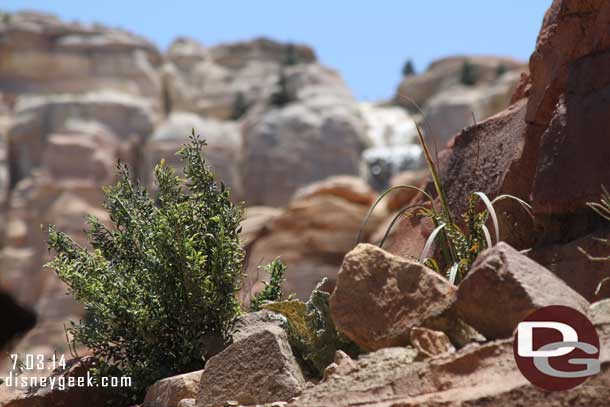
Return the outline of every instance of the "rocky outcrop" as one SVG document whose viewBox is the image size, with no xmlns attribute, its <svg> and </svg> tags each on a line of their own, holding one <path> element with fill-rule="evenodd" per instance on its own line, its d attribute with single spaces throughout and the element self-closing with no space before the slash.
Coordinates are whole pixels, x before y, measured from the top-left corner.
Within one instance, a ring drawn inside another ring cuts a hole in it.
<svg viewBox="0 0 610 407">
<path fill-rule="evenodd" d="M 234 343 L 208 361 L 201 377 L 199 392 L 196 399 L 196 407 L 214 407 L 220 405 L 229 400 L 233 400 L 245 405 L 268 403 L 276 401 L 286 401 L 299 394 L 303 390 L 305 382 L 299 366 L 292 353 L 285 331 L 278 327 L 268 327 Z"/>
<path fill-rule="evenodd" d="M 134 165 L 134 160 L 130 153 L 134 146 L 143 142 L 148 135 L 152 133 L 155 117 L 147 101 L 123 94 L 106 92 L 81 95 L 62 95 L 40 96 L 23 98 L 17 103 L 15 111 L 16 118 L 8 134 L 10 142 L 9 149 L 11 172 L 11 180 L 13 184 L 28 176 L 33 169 L 41 166 L 49 135 L 54 133 L 75 135 L 93 132 L 102 143 L 114 144 L 123 143 L 124 154 L 123 161 Z"/>
<path fill-rule="evenodd" d="M 607 235 L 605 222 L 584 204 L 600 199 L 601 186 L 610 184 L 607 171 L 599 170 L 607 165 L 608 144 L 603 136 L 610 125 L 604 112 L 608 109 L 606 62 L 605 55 L 610 47 L 610 38 L 604 28 L 610 17 L 610 7 L 603 1 L 581 2 L 566 0 L 556 0 L 547 14 L 530 62 L 530 76 L 523 77 L 513 105 L 498 115 L 464 130 L 451 141 L 441 160 L 445 192 L 455 213 L 461 213 L 466 206 L 468 193 L 481 190 L 491 197 L 506 193 L 531 201 L 535 218 L 533 222 L 517 204 L 506 201 L 498 206 L 502 239 L 519 249 L 532 248 L 530 255 L 555 272 L 567 283 L 588 299 L 599 299 L 609 294 L 606 290 L 595 296 L 595 288 L 608 269 L 607 264 L 599 262 L 594 263 L 582 253 L 578 253 L 578 246 L 583 245 L 598 253 L 605 253 L 592 238 Z M 391 251 L 407 255 L 419 248 L 422 226 L 405 220 L 398 228 Z"/>
<path fill-rule="evenodd" d="M 166 55 L 167 62 L 163 68 L 163 80 L 166 87 L 165 104 L 166 110 L 189 111 L 205 116 L 224 120 L 235 118 L 235 108 L 238 98 L 242 98 L 244 108 L 265 101 L 270 95 L 270 90 L 276 85 L 279 73 L 283 66 L 288 64 L 313 63 L 316 59 L 313 51 L 304 45 L 284 44 L 263 38 L 250 41 L 205 48 L 194 40 L 186 38 L 178 38 L 170 47 Z"/>
<path fill-rule="evenodd" d="M 500 75 L 496 81 L 487 84 L 475 86 L 455 85 L 436 94 L 427 101 L 424 112 L 425 121 L 427 125 L 424 129 L 426 142 L 433 152 L 437 147 L 442 150 L 452 137 L 466 127 L 474 125 L 475 121 L 481 121 L 501 111 L 510 105 L 511 98 L 520 79 L 521 69 L 516 69 Z"/>
<path fill-rule="evenodd" d="M 241 175 L 239 165 L 242 144 L 240 130 L 237 124 L 213 119 L 207 119 L 188 112 L 173 112 L 161 123 L 157 127 L 148 140 L 144 150 L 142 162 L 141 178 L 147 180 L 150 187 L 154 187 L 152 180 L 155 166 L 163 159 L 167 165 L 177 169 L 182 168 L 182 162 L 176 153 L 187 142 L 193 131 L 206 141 L 205 158 L 210 165 L 218 179 L 231 189 L 231 196 L 237 203 L 243 195 Z"/>
<path fill-rule="evenodd" d="M 493 339 L 510 337 L 519 322 L 532 312 L 541 307 L 553 305 L 564 305 L 585 313 L 590 305 L 587 301 L 552 273 L 501 241 L 495 246 L 481 253 L 473 265 L 470 272 L 460 284 L 457 294 L 456 308 L 459 315 L 468 323 L 489 339 Z"/>
<path fill-rule="evenodd" d="M 394 103 L 409 109 L 414 109 L 413 101 L 423 108 L 434 95 L 461 83 L 462 72 L 465 63 L 470 64 L 472 70 L 475 74 L 476 81 L 473 85 L 493 84 L 505 72 L 515 69 L 524 68 L 522 63 L 509 58 L 486 56 L 457 56 L 440 59 L 430 64 L 424 73 L 415 76 L 411 75 L 404 77 L 398 88 L 394 97 Z"/>
<path fill-rule="evenodd" d="M 153 44 L 144 39 L 122 30 L 109 28 L 98 24 L 90 25 L 63 22 L 54 16 L 35 12 L 22 12 L 13 14 L 5 14 L 0 21 L 0 88 L 12 97 L 23 94 L 44 93 L 83 93 L 101 90 L 113 90 L 148 98 L 156 102 L 160 99 L 161 87 L 157 69 L 161 62 L 161 56 Z"/>
<path fill-rule="evenodd" d="M 410 330 L 415 327 L 422 326 L 427 319 L 440 315 L 450 307 L 455 298 L 455 287 L 437 273 L 416 262 L 394 256 L 370 244 L 361 244 L 346 255 L 337 278 L 337 284 L 330 301 L 331 314 L 337 329 L 365 350 L 375 350 L 387 347 L 404 345 L 409 343 Z"/>
<path fill-rule="evenodd" d="M 339 267 L 345 254 L 354 247 L 363 220 L 368 210 L 368 205 L 362 203 L 362 195 L 353 191 L 348 193 L 343 190 L 338 197 L 336 188 L 322 194 L 325 183 L 321 183 L 318 192 L 302 199 L 297 199 L 289 204 L 278 216 L 274 215 L 263 227 L 259 237 L 251 243 L 248 256 L 246 281 L 244 287 L 246 297 L 260 290 L 263 285 L 262 281 L 268 278 L 259 268 L 279 256 L 288 268 L 283 290 L 287 293 L 294 293 L 299 299 L 307 299 L 317 283 L 326 277 L 328 286 L 325 290 L 331 290 L 334 285 Z M 380 222 L 380 215 L 374 215 L 362 234 L 365 240 Z"/>
<path fill-rule="evenodd" d="M 249 117 L 244 128 L 243 172 L 244 176 L 245 199 L 251 204 L 285 205 L 297 188 L 333 175 L 354 175 L 358 173 L 361 154 L 366 145 L 364 127 L 356 104 L 336 73 L 317 65 L 293 66 L 286 69 L 286 86 L 293 101 L 279 108 L 273 108 L 265 113 Z"/>
</svg>

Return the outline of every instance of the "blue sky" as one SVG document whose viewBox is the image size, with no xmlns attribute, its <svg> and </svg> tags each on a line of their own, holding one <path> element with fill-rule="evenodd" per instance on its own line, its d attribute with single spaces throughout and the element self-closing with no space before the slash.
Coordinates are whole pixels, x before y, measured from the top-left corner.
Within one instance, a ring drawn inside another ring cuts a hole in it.
<svg viewBox="0 0 610 407">
<path fill-rule="evenodd" d="M 302 42 L 312 46 L 323 63 L 339 70 L 357 97 L 362 100 L 378 100 L 390 97 L 400 79 L 400 70 L 406 58 L 413 58 L 417 70 L 423 70 L 433 59 L 454 54 L 490 54 L 511 56 L 526 61 L 533 50 L 544 13 L 552 0 L 518 0 L 504 1 L 482 0 L 377 0 L 373 1 L 315 0 L 302 1 L 276 0 L 157 1 L 107 0 L 94 1 L 72 0 L 1 0 L 0 9 L 7 11 L 33 9 L 51 12 L 66 20 L 93 21 L 127 29 L 150 39 L 164 51 L 176 36 L 185 35 L 198 39 L 205 45 L 251 38 L 257 36 L 266 36 L 284 41 Z"/>
</svg>

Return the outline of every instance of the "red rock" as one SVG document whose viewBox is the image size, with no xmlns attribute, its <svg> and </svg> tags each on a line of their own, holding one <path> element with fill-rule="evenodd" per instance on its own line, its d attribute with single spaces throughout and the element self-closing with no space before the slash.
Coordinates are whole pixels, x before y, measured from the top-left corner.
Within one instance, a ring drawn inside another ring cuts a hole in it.
<svg viewBox="0 0 610 407">
<path fill-rule="evenodd" d="M 401 258 L 369 244 L 361 244 L 346 255 L 338 275 L 336 287 L 330 299 L 331 315 L 338 330 L 347 336 L 365 350 L 376 350 L 386 347 L 406 345 L 409 341 L 409 332 L 411 328 L 422 325 L 427 319 L 441 314 L 450 307 L 455 295 L 455 287 L 440 275 L 417 262 Z"/>
<path fill-rule="evenodd" d="M 488 339 L 506 338 L 511 336 L 518 323 L 534 310 L 548 305 L 565 305 L 585 313 L 589 306 L 588 302 L 551 272 L 503 242 L 501 242 L 480 254 L 469 273 L 459 286 L 457 294 L 456 309 L 460 317 Z"/>
</svg>

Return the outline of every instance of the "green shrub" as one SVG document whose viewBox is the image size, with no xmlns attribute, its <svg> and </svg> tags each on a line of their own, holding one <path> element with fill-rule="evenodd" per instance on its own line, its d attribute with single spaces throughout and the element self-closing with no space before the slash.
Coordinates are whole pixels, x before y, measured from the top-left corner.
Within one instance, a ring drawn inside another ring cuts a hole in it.
<svg viewBox="0 0 610 407">
<path fill-rule="evenodd" d="M 402 72 L 403 76 L 408 76 L 415 75 L 416 73 L 414 66 L 414 65 L 411 59 L 408 59 L 403 66 Z"/>
<path fill-rule="evenodd" d="M 289 43 L 285 46 L 284 55 L 283 65 L 288 66 L 296 65 L 300 63 L 300 58 L 298 54 L 297 49 L 295 45 L 291 43 Z"/>
<path fill-rule="evenodd" d="M 232 105 L 231 120 L 239 120 L 247 111 L 249 107 L 245 97 L 242 92 L 238 92 L 235 96 Z"/>
<path fill-rule="evenodd" d="M 154 170 L 159 195 L 154 200 L 143 187 L 131 181 L 128 169 L 120 164 L 117 184 L 105 189 L 105 205 L 114 226 L 109 229 L 90 216 L 88 234 L 91 250 L 80 247 L 72 239 L 50 226 L 48 245 L 57 253 L 49 265 L 68 286 L 71 294 L 83 304 L 88 318 L 68 328 L 75 341 L 88 346 L 107 368 L 132 377 L 133 385 L 131 396 L 136 399 L 142 396 L 145 388 L 160 378 L 203 368 L 205 359 L 221 350 L 228 343 L 233 321 L 241 311 L 235 294 L 240 286 L 243 255 L 238 236 L 242 210 L 231 203 L 228 191 L 222 183 L 219 187 L 201 154 L 205 143 L 193 134 L 191 141 L 178 152 L 185 165 L 185 179 L 181 179 L 162 161 Z"/>
<path fill-rule="evenodd" d="M 278 257 L 269 264 L 261 268 L 269 274 L 270 276 L 269 282 L 265 282 L 265 286 L 252 300 L 250 304 L 250 312 L 255 312 L 261 310 L 261 306 L 267 302 L 279 301 L 283 298 L 282 283 L 285 281 L 286 267 Z"/>
<path fill-rule="evenodd" d="M 312 292 L 309 300 L 305 303 L 298 300 L 291 300 L 268 303 L 261 308 L 282 314 L 286 319 L 284 326 L 292 348 L 298 358 L 309 373 L 316 377 L 322 377 L 325 368 L 333 362 L 336 351 L 341 350 L 354 357 L 362 352 L 358 346 L 346 337 L 336 330 L 334 323 L 331 317 L 329 304 L 330 294 L 319 289 L 326 282 L 325 278 Z"/>
<path fill-rule="evenodd" d="M 286 76 L 283 69 L 282 69 L 279 74 L 276 87 L 276 90 L 272 93 L 270 102 L 274 106 L 278 107 L 282 107 L 293 101 L 293 98 L 288 88 L 288 84 Z"/>
<path fill-rule="evenodd" d="M 486 225 L 491 218 L 496 244 L 500 239 L 499 223 L 494 208 L 494 204 L 505 199 L 511 199 L 518 203 L 532 216 L 529 204 L 519 198 L 508 194 L 500 195 L 491 200 L 482 192 L 474 192 L 469 195 L 467 210 L 462 216 L 462 222 L 456 220 L 447 201 L 439 171 L 433 159 L 419 127 L 416 125 L 419 138 L 438 199 L 434 199 L 431 194 L 420 188 L 409 185 L 398 185 L 384 191 L 373 204 L 366 216 L 357 239 L 359 243 L 364 228 L 374 209 L 384 197 L 396 190 L 403 189 L 409 189 L 417 191 L 425 197 L 426 201 L 420 204 L 410 205 L 400 210 L 391 222 L 380 243 L 382 247 L 393 226 L 402 216 L 414 214 L 431 219 L 435 227 L 429 236 L 419 259 L 423 263 L 440 273 L 446 276 L 451 283 L 458 284 L 468 273 L 472 264 L 480 252 L 492 246 L 492 236 Z M 433 244 L 438 238 L 442 256 L 442 262 L 431 257 Z M 486 209 L 477 212 L 477 205 L 481 201 Z M 441 270 L 441 265 L 446 265 L 446 269 Z"/>
<path fill-rule="evenodd" d="M 472 64 L 469 60 L 465 60 L 462 66 L 460 76 L 460 83 L 467 86 L 474 86 L 478 82 L 479 78 L 479 74 L 477 70 L 477 67 Z"/>
</svg>

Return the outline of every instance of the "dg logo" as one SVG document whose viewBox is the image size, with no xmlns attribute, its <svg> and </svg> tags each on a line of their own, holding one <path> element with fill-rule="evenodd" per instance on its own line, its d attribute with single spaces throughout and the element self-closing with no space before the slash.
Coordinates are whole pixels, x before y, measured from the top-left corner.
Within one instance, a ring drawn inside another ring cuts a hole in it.
<svg viewBox="0 0 610 407">
<path fill-rule="evenodd" d="M 586 316 L 572 308 L 563 306 L 548 306 L 537 310 L 532 313 L 523 321 L 519 323 L 515 332 L 513 347 L 515 359 L 519 369 L 528 380 L 535 385 L 547 390 L 566 390 L 577 386 L 582 383 L 588 378 L 600 372 L 599 351 L 600 347 L 599 338 L 594 327 Z"/>
</svg>

